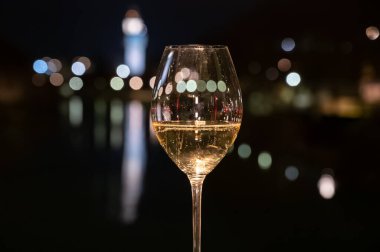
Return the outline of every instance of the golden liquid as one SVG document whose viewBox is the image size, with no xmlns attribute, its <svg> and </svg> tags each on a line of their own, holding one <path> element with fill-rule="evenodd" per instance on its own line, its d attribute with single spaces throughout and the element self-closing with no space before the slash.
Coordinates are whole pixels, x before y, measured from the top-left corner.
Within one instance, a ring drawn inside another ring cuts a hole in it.
<svg viewBox="0 0 380 252">
<path fill-rule="evenodd" d="M 159 141 L 169 156 L 183 172 L 190 176 L 205 175 L 211 172 L 226 154 L 228 150 L 232 145 L 235 140 L 240 127 L 240 123 L 197 121 L 194 122 L 153 122 L 153 126 Z"/>
</svg>

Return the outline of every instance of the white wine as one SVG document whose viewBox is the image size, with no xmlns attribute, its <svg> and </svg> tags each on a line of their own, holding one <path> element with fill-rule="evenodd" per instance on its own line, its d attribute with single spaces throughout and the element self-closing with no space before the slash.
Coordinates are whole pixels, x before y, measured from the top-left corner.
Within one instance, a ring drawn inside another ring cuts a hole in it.
<svg viewBox="0 0 380 252">
<path fill-rule="evenodd" d="M 232 145 L 235 140 L 240 127 L 240 123 L 202 121 L 180 122 L 153 122 L 153 126 L 159 141 L 169 156 L 183 172 L 190 176 L 205 175 L 211 172 L 226 154 L 228 150 Z"/>
</svg>

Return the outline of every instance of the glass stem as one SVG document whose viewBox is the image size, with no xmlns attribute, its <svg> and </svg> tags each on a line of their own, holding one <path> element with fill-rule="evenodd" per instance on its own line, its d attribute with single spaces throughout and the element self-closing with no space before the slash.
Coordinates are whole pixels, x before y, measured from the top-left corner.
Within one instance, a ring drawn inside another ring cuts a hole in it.
<svg viewBox="0 0 380 252">
<path fill-rule="evenodd" d="M 193 227 L 193 252 L 201 252 L 201 206 L 202 190 L 203 182 L 205 178 L 205 176 L 189 176 L 190 184 L 191 182 L 192 196 L 192 205 Z"/>
</svg>

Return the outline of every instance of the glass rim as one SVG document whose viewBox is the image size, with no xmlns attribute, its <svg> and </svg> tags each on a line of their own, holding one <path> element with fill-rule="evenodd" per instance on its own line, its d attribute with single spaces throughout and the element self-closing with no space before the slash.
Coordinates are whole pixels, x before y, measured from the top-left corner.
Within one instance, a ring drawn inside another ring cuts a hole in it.
<svg viewBox="0 0 380 252">
<path fill-rule="evenodd" d="M 229 47 L 226 45 L 222 45 L 202 44 L 182 44 L 178 45 L 168 45 L 164 47 L 167 49 L 225 49 Z"/>
</svg>

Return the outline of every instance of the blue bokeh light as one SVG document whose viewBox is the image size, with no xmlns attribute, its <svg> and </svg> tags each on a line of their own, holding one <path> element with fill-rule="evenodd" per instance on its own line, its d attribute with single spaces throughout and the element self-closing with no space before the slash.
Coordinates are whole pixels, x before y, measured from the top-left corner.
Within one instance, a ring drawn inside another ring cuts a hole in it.
<svg viewBox="0 0 380 252">
<path fill-rule="evenodd" d="M 48 69 L 48 65 L 44 60 L 38 59 L 39 60 L 35 60 L 33 64 L 33 70 L 37 73 L 41 74 L 46 73 Z"/>
</svg>

